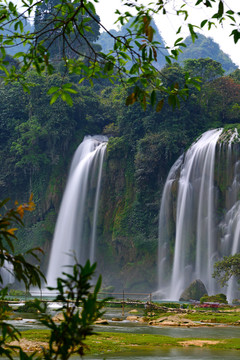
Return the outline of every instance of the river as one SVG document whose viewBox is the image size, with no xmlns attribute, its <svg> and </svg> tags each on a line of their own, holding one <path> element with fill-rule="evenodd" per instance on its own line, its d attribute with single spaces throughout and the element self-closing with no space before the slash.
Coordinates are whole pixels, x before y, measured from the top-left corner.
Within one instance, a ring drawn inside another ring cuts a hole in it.
<svg viewBox="0 0 240 360">
<path fill-rule="evenodd" d="M 95 332 L 106 332 L 132 333 L 139 334 L 156 334 L 180 338 L 195 338 L 222 339 L 239 338 L 239 348 L 240 346 L 240 327 L 233 326 L 223 327 L 203 327 L 195 328 L 173 327 L 165 327 L 149 326 L 143 323 L 133 322 L 125 320 L 121 321 L 112 321 L 111 319 L 115 317 L 122 317 L 122 313 L 120 308 L 108 308 L 104 317 L 108 319 L 109 324 L 100 326 L 100 325 L 95 326 Z M 206 349 L 198 347 L 190 347 L 186 348 L 176 348 L 146 351 L 139 351 L 135 349 L 131 351 L 118 354 L 104 354 L 97 356 L 85 356 L 86 360 L 95 360 L 99 359 L 130 360 L 171 360 L 175 359 L 182 360 L 184 359 L 189 360 L 212 360 L 216 359 L 223 360 L 239 360 L 240 356 L 240 351 L 229 351 Z M 15 320 L 9 321 L 20 330 L 39 329 L 43 327 L 38 321 L 33 314 L 27 314 L 21 313 L 22 320 Z"/>
</svg>

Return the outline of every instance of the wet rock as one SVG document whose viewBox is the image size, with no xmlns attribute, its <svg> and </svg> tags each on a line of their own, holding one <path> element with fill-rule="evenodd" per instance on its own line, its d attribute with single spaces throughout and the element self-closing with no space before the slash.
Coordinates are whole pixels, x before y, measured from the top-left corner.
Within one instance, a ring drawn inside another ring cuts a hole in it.
<svg viewBox="0 0 240 360">
<path fill-rule="evenodd" d="M 64 320 L 64 318 L 63 313 L 59 313 L 55 315 L 52 319 L 54 322 L 60 322 Z"/>
<path fill-rule="evenodd" d="M 137 316 L 129 316 L 125 319 L 127 320 L 132 321 L 136 321 L 140 318 Z"/>
<path fill-rule="evenodd" d="M 130 313 L 138 313 L 138 310 L 137 309 L 133 309 L 128 312 Z"/>
<path fill-rule="evenodd" d="M 109 325 L 109 322 L 107 320 L 103 319 L 100 319 L 96 320 L 94 324 L 99 325 Z"/>
<path fill-rule="evenodd" d="M 197 324 L 194 322 L 188 319 L 178 316 L 169 316 L 167 317 L 163 317 L 149 322 L 149 325 L 158 326 L 177 326 L 192 327 L 199 326 L 199 324 Z"/>
<path fill-rule="evenodd" d="M 144 317 L 139 317 L 138 320 L 138 322 L 143 323 L 145 323 L 149 321 Z"/>
<path fill-rule="evenodd" d="M 193 300 L 197 300 L 199 301 L 202 296 L 207 294 L 207 291 L 205 286 L 201 280 L 197 279 L 198 280 L 194 280 L 184 291 L 181 295 L 179 301 L 186 301 Z"/>
<path fill-rule="evenodd" d="M 112 321 L 121 321 L 124 320 L 118 317 L 114 317 L 113 316 Z"/>
</svg>

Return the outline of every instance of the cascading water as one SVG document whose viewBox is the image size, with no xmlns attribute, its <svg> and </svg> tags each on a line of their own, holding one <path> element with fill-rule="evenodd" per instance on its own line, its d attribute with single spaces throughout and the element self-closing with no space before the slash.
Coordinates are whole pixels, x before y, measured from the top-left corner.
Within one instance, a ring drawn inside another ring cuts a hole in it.
<svg viewBox="0 0 240 360">
<path fill-rule="evenodd" d="M 107 142 L 107 138 L 103 136 L 93 136 L 95 137 L 86 136 L 76 151 L 72 162 L 66 188 L 63 197 L 55 229 L 51 252 L 47 274 L 47 282 L 48 286 L 55 286 L 57 277 L 61 275 L 62 271 L 67 272 L 66 266 L 73 264 L 73 259 L 71 255 L 75 254 L 78 261 L 83 265 L 88 258 L 92 263 L 95 259 L 95 248 L 98 206 L 100 191 L 103 163 Z"/>
<path fill-rule="evenodd" d="M 239 139 L 236 132 L 226 139 L 222 129 L 208 131 L 201 136 L 197 142 L 192 145 L 185 155 L 178 159 L 171 169 L 164 188 L 159 217 L 159 260 L 158 264 L 159 280 L 159 293 L 162 298 L 167 298 L 171 300 L 178 300 L 183 290 L 195 279 L 200 279 L 205 285 L 209 294 L 214 294 L 219 288 L 216 282 L 212 277 L 214 263 L 223 256 L 233 254 L 240 250 L 240 201 L 238 201 L 240 193 L 240 162 Z M 231 280 L 227 290 L 228 299 L 232 300 L 236 293 L 236 288 Z"/>
<path fill-rule="evenodd" d="M 0 269 L 0 273 L 2 280 L 1 286 L 4 287 L 13 283 L 14 283 L 15 279 L 13 272 L 13 265 L 9 262 L 5 260 L 3 265 Z"/>
</svg>

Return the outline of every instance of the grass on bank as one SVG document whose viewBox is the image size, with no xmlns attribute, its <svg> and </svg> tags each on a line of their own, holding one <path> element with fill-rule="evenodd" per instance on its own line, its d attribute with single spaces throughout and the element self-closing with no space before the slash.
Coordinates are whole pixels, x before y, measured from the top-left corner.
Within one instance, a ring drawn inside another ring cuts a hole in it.
<svg viewBox="0 0 240 360">
<path fill-rule="evenodd" d="M 203 321 L 215 323 L 229 324 L 233 324 L 237 323 L 240 319 L 240 313 L 238 312 L 226 312 L 222 311 L 220 312 L 214 311 L 211 311 L 207 312 L 201 312 L 185 314 L 187 315 L 185 317 L 193 321 L 198 321 L 205 322 Z"/>
<path fill-rule="evenodd" d="M 147 316 L 147 320 L 152 320 L 172 315 L 180 315 L 190 320 L 195 321 L 201 322 L 233 325 L 240 325 L 239 320 L 240 322 L 240 307 L 230 307 L 225 306 L 217 309 L 208 309 L 198 308 L 191 306 L 189 308 L 185 309 L 185 313 L 181 312 L 177 312 L 182 310 L 177 308 L 168 309 L 169 311 L 165 310 L 158 309 L 154 309 L 150 312 L 147 313 L 153 316 Z M 175 312 L 169 312 L 170 310 L 175 310 Z M 178 305 L 180 304 L 175 304 Z"/>
<path fill-rule="evenodd" d="M 194 340 L 203 340 L 203 347 L 215 349 L 234 350 L 240 350 L 240 343 L 239 338 L 229 339 L 213 339 L 181 338 L 175 338 L 167 336 L 146 334 L 116 333 L 100 332 L 95 335 L 88 337 L 85 343 L 87 345 L 86 354 L 97 354 L 121 352 L 125 352 L 133 349 L 150 351 L 154 349 L 162 349 L 168 347 L 180 347 L 185 346 L 186 342 Z M 31 331 L 26 331 L 22 332 L 22 337 L 33 342 L 38 341 L 47 342 L 50 332 L 47 330 L 33 330 Z M 208 340 L 218 342 L 214 344 L 205 344 Z"/>
</svg>

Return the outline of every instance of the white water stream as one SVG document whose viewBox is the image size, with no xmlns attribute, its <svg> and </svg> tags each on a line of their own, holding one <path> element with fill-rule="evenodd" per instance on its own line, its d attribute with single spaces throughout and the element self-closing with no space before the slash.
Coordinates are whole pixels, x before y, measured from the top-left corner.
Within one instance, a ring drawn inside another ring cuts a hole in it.
<svg viewBox="0 0 240 360">
<path fill-rule="evenodd" d="M 95 251 L 96 235 L 98 207 L 100 192 L 103 162 L 107 143 L 107 138 L 102 136 L 97 136 L 93 137 L 87 136 L 76 151 L 73 159 L 65 191 L 63 197 L 55 229 L 48 269 L 47 276 L 47 282 L 48 286 L 55 286 L 57 277 L 61 275 L 62 271 L 67 272 L 66 266 L 71 265 L 74 261 L 71 255 L 75 254 L 78 260 L 81 264 L 85 263 L 88 258 L 92 263 L 95 259 Z"/>
<path fill-rule="evenodd" d="M 9 285 L 15 282 L 15 277 L 13 273 L 13 265 L 9 262 L 5 260 L 3 265 L 0 269 L 0 273 L 2 280 L 1 286 L 4 287 Z"/>
<path fill-rule="evenodd" d="M 200 279 L 205 285 L 209 294 L 214 294 L 220 290 L 216 282 L 212 277 L 214 263 L 223 256 L 234 254 L 240 250 L 240 206 L 238 201 L 240 192 L 240 167 L 239 163 L 240 153 L 233 152 L 235 133 L 226 144 L 219 144 L 218 159 L 216 152 L 218 141 L 222 133 L 222 129 L 206 131 L 189 149 L 184 156 L 178 159 L 171 169 L 165 185 L 161 205 L 159 223 L 159 292 L 161 297 L 177 301 L 184 289 L 195 279 Z M 228 173 L 224 175 L 229 183 L 224 194 L 225 200 L 225 214 L 219 224 L 218 194 L 220 190 L 216 188 L 215 181 L 217 165 L 220 167 L 223 164 L 217 164 L 217 160 L 225 162 Z M 232 300 L 236 294 L 234 283 L 232 280 L 227 289 L 228 300 Z M 234 166 L 232 179 L 230 183 L 231 174 L 229 166 Z"/>
</svg>

